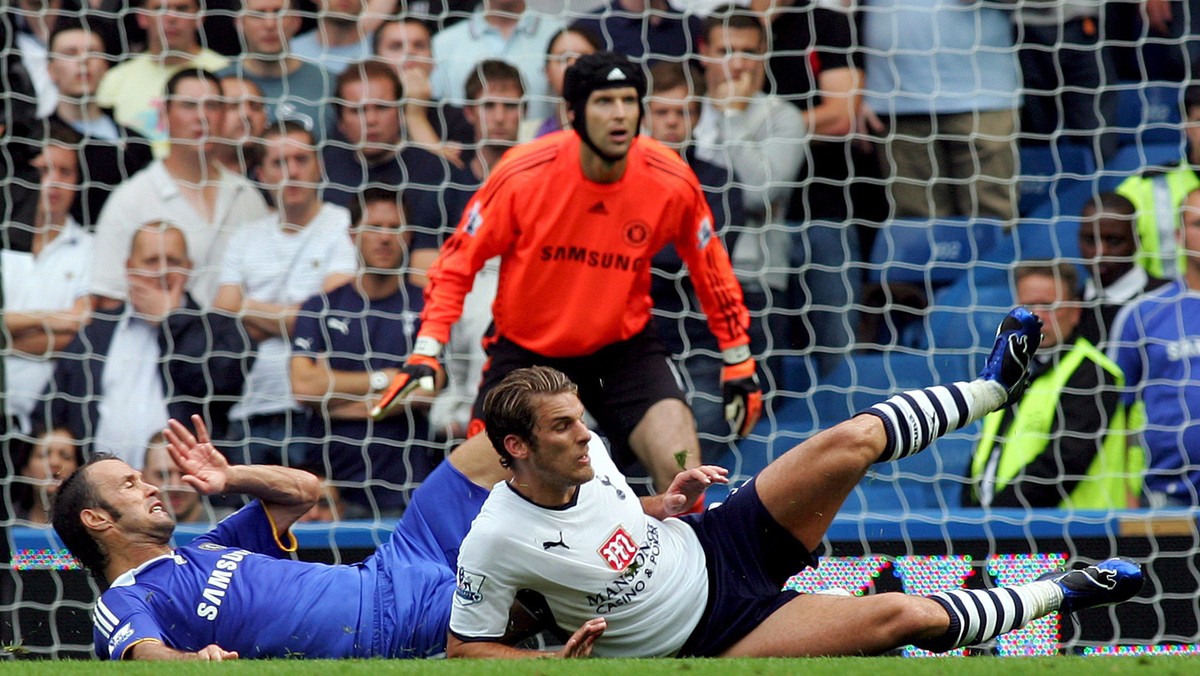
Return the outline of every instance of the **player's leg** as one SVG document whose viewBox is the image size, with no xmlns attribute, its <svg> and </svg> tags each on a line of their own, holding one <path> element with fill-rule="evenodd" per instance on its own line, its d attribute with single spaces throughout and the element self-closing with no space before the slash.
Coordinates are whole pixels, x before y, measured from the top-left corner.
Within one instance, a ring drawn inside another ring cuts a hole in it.
<svg viewBox="0 0 1200 676">
<path fill-rule="evenodd" d="M 697 467 L 700 463 L 700 448 L 694 419 L 691 410 L 685 402 L 678 399 L 663 399 L 652 405 L 628 437 L 630 446 L 653 479 L 656 490 L 665 490 L 681 469 Z"/>
<path fill-rule="evenodd" d="M 607 346 L 591 356 L 576 361 L 567 375 L 580 384 L 580 398 L 613 444 L 614 455 L 622 461 L 628 461 L 627 453 L 632 452 L 647 470 L 657 491 L 664 491 L 681 469 L 698 467 L 700 463 L 700 447 L 694 418 L 687 404 L 680 377 L 668 351 L 648 327 L 643 332 L 627 340 Z M 597 387 L 586 387 L 585 383 L 595 383 Z"/>
<path fill-rule="evenodd" d="M 838 597 L 819 594 L 800 595 L 782 607 L 722 654 L 726 656 L 803 656 L 872 655 L 909 645 L 940 652 L 983 643 L 1056 611 L 1069 612 L 1125 601 L 1137 594 L 1143 584 L 1143 574 L 1138 564 L 1122 559 L 1112 559 L 1081 570 L 1052 574 L 1025 585 L 970 590 L 959 589 L 923 597 L 893 593 L 862 597 Z"/>
<path fill-rule="evenodd" d="M 992 353 L 977 380 L 905 392 L 869 408 L 850 420 L 822 432 L 784 454 L 760 473 L 756 480 L 758 495 L 768 512 L 810 550 L 817 546 L 848 495 L 872 463 L 896 460 L 918 452 L 940 436 L 963 427 L 1019 397 L 1023 389 L 1029 360 L 1040 342 L 1040 321 L 1024 308 L 1016 308 L 1003 321 Z"/>
</svg>

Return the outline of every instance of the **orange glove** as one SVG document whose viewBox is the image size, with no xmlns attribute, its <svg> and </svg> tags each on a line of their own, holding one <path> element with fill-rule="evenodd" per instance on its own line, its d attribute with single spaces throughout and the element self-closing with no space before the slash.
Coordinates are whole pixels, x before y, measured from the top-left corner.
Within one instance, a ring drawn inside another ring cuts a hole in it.
<svg viewBox="0 0 1200 676">
<path fill-rule="evenodd" d="M 726 349 L 722 354 L 724 365 L 720 376 L 726 418 L 740 438 L 748 436 L 761 416 L 762 410 L 762 392 L 756 373 L 756 365 L 748 346 L 744 346 Z"/>
<path fill-rule="evenodd" d="M 370 412 L 371 417 L 377 421 L 388 415 L 404 401 L 410 393 L 417 389 L 423 389 L 436 392 L 445 382 L 444 370 L 438 358 L 442 349 L 441 343 L 431 338 L 419 337 L 412 353 L 388 387 L 383 393 L 379 402 Z"/>
</svg>

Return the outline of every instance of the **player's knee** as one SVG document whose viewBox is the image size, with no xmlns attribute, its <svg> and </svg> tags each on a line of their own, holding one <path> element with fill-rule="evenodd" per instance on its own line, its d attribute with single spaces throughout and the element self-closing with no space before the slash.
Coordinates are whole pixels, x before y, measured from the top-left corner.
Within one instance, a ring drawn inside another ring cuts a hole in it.
<svg viewBox="0 0 1200 676">
<path fill-rule="evenodd" d="M 884 650 L 909 644 L 920 639 L 935 635 L 939 635 L 946 630 L 948 618 L 944 610 L 935 602 L 923 597 L 896 593 L 880 594 L 879 620 L 876 624 L 881 634 L 880 638 Z"/>
<path fill-rule="evenodd" d="M 833 436 L 829 445 L 831 449 L 845 455 L 850 462 L 860 465 L 868 466 L 877 460 L 881 452 L 879 432 L 876 428 L 878 420 L 872 416 L 858 416 L 835 427 L 830 430 Z"/>
</svg>

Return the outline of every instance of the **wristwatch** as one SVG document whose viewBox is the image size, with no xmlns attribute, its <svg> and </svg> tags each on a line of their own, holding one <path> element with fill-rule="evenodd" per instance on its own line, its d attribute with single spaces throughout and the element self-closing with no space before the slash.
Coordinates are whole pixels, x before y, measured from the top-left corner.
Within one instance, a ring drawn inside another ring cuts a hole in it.
<svg viewBox="0 0 1200 676">
<path fill-rule="evenodd" d="M 387 388 L 391 380 L 391 378 L 383 371 L 377 371 L 379 370 L 370 372 L 369 386 L 372 392 L 378 392 Z"/>
</svg>

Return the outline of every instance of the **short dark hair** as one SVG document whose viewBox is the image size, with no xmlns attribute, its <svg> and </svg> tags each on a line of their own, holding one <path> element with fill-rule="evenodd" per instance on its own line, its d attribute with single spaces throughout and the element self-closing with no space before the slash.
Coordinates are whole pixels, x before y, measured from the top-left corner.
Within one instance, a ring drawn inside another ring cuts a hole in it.
<svg viewBox="0 0 1200 676">
<path fill-rule="evenodd" d="M 1098 215 L 1107 218 L 1132 222 L 1136 216 L 1136 207 L 1127 197 L 1114 192 L 1105 192 L 1097 195 L 1086 203 L 1082 209 L 1081 216 L 1085 219 Z"/>
<path fill-rule="evenodd" d="M 546 54 L 546 60 L 548 61 L 552 53 L 553 48 L 555 44 L 560 38 L 569 33 L 574 33 L 582 38 L 597 51 L 602 51 L 604 48 L 601 39 L 588 27 L 578 24 L 566 27 L 562 28 L 555 32 L 547 43 Z"/>
<path fill-rule="evenodd" d="M 170 105 L 171 100 L 177 92 L 180 82 L 190 79 L 198 79 L 213 83 L 217 90 L 218 95 L 224 96 L 224 90 L 220 78 L 210 71 L 199 68 L 186 68 L 179 71 L 170 77 L 166 83 L 164 89 L 167 105 Z"/>
<path fill-rule="evenodd" d="M 1018 284 L 1024 279 L 1031 276 L 1042 276 L 1052 278 L 1062 282 L 1065 292 L 1064 301 L 1078 300 L 1080 296 L 1078 272 L 1073 264 L 1061 261 L 1045 260 L 1028 260 L 1018 264 L 1014 272 L 1014 284 Z"/>
<path fill-rule="evenodd" d="M 316 151 L 317 141 L 313 131 L 301 121 L 294 119 L 283 119 L 267 125 L 262 137 L 263 140 L 295 133 L 305 136 L 309 145 L 313 146 L 314 151 Z"/>
<path fill-rule="evenodd" d="M 733 4 L 726 4 L 713 9 L 702 23 L 702 36 L 705 41 L 711 41 L 712 33 L 716 28 L 737 29 L 751 29 L 759 32 L 761 40 L 766 38 L 766 30 L 759 18 L 753 12 Z"/>
<path fill-rule="evenodd" d="M 504 439 L 511 434 L 532 443 L 534 438 L 533 431 L 536 421 L 536 401 L 538 397 L 566 393 L 577 393 L 578 388 L 564 373 L 544 365 L 515 370 L 506 376 L 501 383 L 487 393 L 484 400 L 483 413 L 487 436 L 500 456 L 500 464 L 506 468 L 511 467 L 513 458 L 504 447 Z"/>
<path fill-rule="evenodd" d="M 396 93 L 395 102 L 399 102 L 404 96 L 403 86 L 396 72 L 389 66 L 378 60 L 369 59 L 356 63 L 349 64 L 343 72 L 338 75 L 335 84 L 335 93 L 332 102 L 336 116 L 340 118 L 344 108 L 344 91 L 347 86 L 353 83 L 364 82 L 375 79 L 385 80 L 392 85 Z"/>
<path fill-rule="evenodd" d="M 433 32 L 428 24 L 424 21 L 411 16 L 404 16 L 402 17 L 393 17 L 381 23 L 374 33 L 372 39 L 372 55 L 378 55 L 383 32 L 386 27 L 393 25 L 404 23 L 421 26 L 431 38 Z"/>
<path fill-rule="evenodd" d="M 695 66 L 678 62 L 662 61 L 650 68 L 650 95 L 681 87 L 687 88 L 691 96 L 698 98 L 705 96 L 707 92 L 706 83 L 704 78 Z"/>
<path fill-rule="evenodd" d="M 465 80 L 464 89 L 467 101 L 474 102 L 478 100 L 487 84 L 495 84 L 501 82 L 510 82 L 515 84 L 523 97 L 526 91 L 523 79 L 519 69 L 506 61 L 498 59 L 484 59 L 475 65 Z"/>
<path fill-rule="evenodd" d="M 104 509 L 118 519 L 120 514 L 99 493 L 88 477 L 90 468 L 98 462 L 115 459 L 114 455 L 107 453 L 96 453 L 60 485 L 51 512 L 51 522 L 55 531 L 73 556 L 98 580 L 107 583 L 105 568 L 108 562 L 107 554 L 81 521 L 81 513 L 87 509 Z"/>
<path fill-rule="evenodd" d="M 400 190 L 377 186 L 371 186 L 351 198 L 347 207 L 350 214 L 351 228 L 359 227 L 365 215 L 367 205 L 377 202 L 385 202 L 396 204 L 400 210 L 403 219 L 407 212 L 405 196 Z"/>
</svg>

